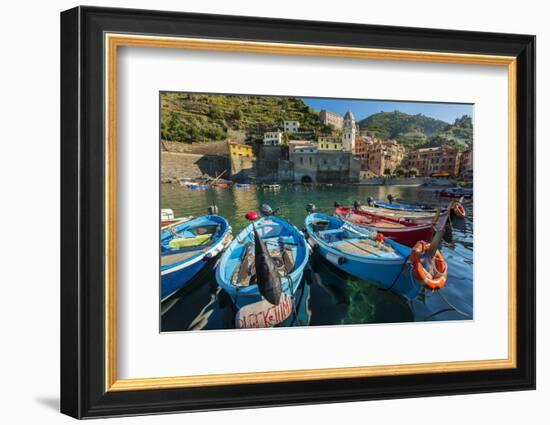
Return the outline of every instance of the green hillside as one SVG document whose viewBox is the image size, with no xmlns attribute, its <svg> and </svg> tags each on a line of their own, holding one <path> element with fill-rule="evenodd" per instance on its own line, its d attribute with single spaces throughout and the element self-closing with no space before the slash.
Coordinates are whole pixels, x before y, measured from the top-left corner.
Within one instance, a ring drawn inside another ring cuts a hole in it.
<svg viewBox="0 0 550 425">
<path fill-rule="evenodd" d="M 313 140 L 320 132 L 328 130 L 319 120 L 317 113 L 311 110 L 302 100 L 287 97 L 210 95 L 187 93 L 161 92 L 161 137 L 165 140 L 188 143 L 221 140 L 227 137 L 229 130 L 239 130 L 246 131 L 247 139 L 251 141 L 261 139 L 263 132 L 275 130 L 283 127 L 283 120 L 298 120 L 300 124 L 300 130 L 312 132 L 309 136 Z"/>
<path fill-rule="evenodd" d="M 429 144 L 431 146 L 451 145 L 463 150 L 471 148 L 473 143 L 473 127 L 472 118 L 466 115 L 465 115 L 460 118 L 456 119 L 454 124 L 448 126 L 440 133 L 430 139 Z"/>
<path fill-rule="evenodd" d="M 465 149 L 471 147 L 473 139 L 472 118 L 466 115 L 461 118 L 456 120 L 454 124 L 448 124 L 447 122 L 426 116 L 421 114 L 412 115 L 397 111 L 393 112 L 382 112 L 374 114 L 360 121 L 359 125 L 362 130 L 369 130 L 374 132 L 377 137 L 384 139 L 395 139 L 406 147 L 415 148 L 426 146 L 454 145 L 461 149 Z"/>
</svg>

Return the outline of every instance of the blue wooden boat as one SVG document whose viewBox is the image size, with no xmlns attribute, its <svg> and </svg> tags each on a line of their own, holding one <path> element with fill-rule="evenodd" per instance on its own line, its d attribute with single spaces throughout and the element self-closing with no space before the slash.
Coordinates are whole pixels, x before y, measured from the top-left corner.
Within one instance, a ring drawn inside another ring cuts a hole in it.
<svg viewBox="0 0 550 425">
<path fill-rule="evenodd" d="M 236 183 L 235 186 L 237 188 L 241 188 L 245 189 L 246 188 L 250 188 L 250 184 L 240 183 Z"/>
<path fill-rule="evenodd" d="M 379 208 L 383 208 L 391 210 L 405 211 L 410 212 L 429 212 L 434 213 L 438 210 L 432 206 L 418 205 L 414 205 L 398 203 L 391 203 L 379 201 L 374 201 L 374 205 Z"/>
<path fill-rule="evenodd" d="M 182 288 L 206 265 L 207 261 L 221 253 L 231 240 L 231 228 L 225 219 L 216 215 L 206 215 L 165 227 L 161 229 L 160 239 L 161 261 L 161 302 Z"/>
<path fill-rule="evenodd" d="M 254 303 L 266 302 L 260 291 L 255 274 L 254 256 L 255 246 L 254 227 L 269 252 L 280 278 L 282 293 L 287 295 L 286 299 L 292 299 L 301 281 L 304 269 L 308 261 L 309 255 L 307 244 L 303 235 L 296 227 L 281 218 L 272 215 L 261 217 L 242 231 L 235 238 L 221 257 L 216 269 L 216 281 L 230 296 L 237 310 Z"/>
<path fill-rule="evenodd" d="M 192 184 L 187 186 L 188 188 L 193 190 L 208 189 L 209 187 L 209 185 L 207 184 Z"/>
<path fill-rule="evenodd" d="M 308 242 L 318 254 L 340 269 L 360 279 L 368 281 L 384 289 L 391 290 L 404 296 L 409 299 L 416 298 L 422 286 L 411 277 L 407 261 L 411 252 L 410 248 L 389 239 L 383 239 L 376 232 L 347 223 L 339 218 L 313 212 L 306 217 L 305 222 L 308 238 Z"/>
</svg>

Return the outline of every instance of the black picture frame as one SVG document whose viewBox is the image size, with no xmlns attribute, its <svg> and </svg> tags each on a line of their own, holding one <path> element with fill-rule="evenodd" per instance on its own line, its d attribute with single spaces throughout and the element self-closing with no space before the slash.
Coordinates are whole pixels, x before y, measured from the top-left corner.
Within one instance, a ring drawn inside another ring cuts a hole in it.
<svg viewBox="0 0 550 425">
<path fill-rule="evenodd" d="M 89 7 L 77 7 L 61 13 L 61 366 L 61 412 L 79 418 L 306 404 L 535 389 L 535 37 L 530 35 L 473 32 L 230 16 Z M 104 296 L 104 178 L 105 172 L 103 139 L 104 135 L 104 32 L 111 32 L 289 43 L 514 56 L 517 60 L 517 269 L 517 366 L 513 369 L 287 382 L 133 391 L 105 392 Z"/>
</svg>

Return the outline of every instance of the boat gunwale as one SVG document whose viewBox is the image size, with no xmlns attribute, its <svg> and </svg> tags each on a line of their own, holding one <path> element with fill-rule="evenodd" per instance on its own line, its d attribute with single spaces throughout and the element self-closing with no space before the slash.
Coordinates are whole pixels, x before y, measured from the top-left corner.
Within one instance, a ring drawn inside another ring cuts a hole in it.
<svg viewBox="0 0 550 425">
<path fill-rule="evenodd" d="M 364 223 L 358 223 L 351 220 L 348 216 L 350 214 L 355 214 L 360 216 L 363 214 L 373 215 L 376 216 L 376 214 L 366 212 L 362 212 L 357 210 L 353 210 L 346 215 L 336 213 L 336 216 L 341 219 L 354 225 L 362 227 L 367 227 L 382 231 L 391 232 L 397 232 L 422 231 L 427 230 L 434 225 L 431 223 L 425 223 L 403 222 L 397 220 L 397 218 L 395 222 L 388 220 L 392 223 L 401 225 L 401 226 L 393 228 L 381 226 L 380 225 Z"/>
<path fill-rule="evenodd" d="M 389 265 L 398 264 L 402 265 L 408 258 L 408 256 L 401 252 L 405 251 L 410 253 L 411 249 L 388 238 L 387 242 L 401 258 L 389 258 L 377 257 L 373 255 L 359 255 L 339 249 L 333 244 L 323 240 L 311 229 L 311 220 L 307 220 L 318 212 L 306 217 L 306 228 L 308 235 L 318 243 L 323 246 L 323 248 L 335 255 L 342 257 L 353 257 L 353 260 L 358 262 L 370 264 L 384 264 Z M 343 223 L 341 227 L 351 224 L 337 217 L 331 217 L 327 215 L 323 215 L 323 216 L 341 221 Z M 352 227 L 347 230 L 351 230 L 360 235 L 362 233 Z M 350 225 L 355 226 L 355 223 Z M 394 245 L 400 245 L 397 247 Z"/>
<path fill-rule="evenodd" d="M 239 233 L 232 242 L 242 244 L 248 237 L 251 232 L 253 224 L 266 219 L 274 219 L 280 226 L 287 226 L 292 229 L 294 233 L 302 238 L 303 243 L 296 246 L 304 251 L 303 261 L 297 266 L 287 275 L 281 276 L 281 283 L 283 291 L 286 289 L 292 289 L 291 293 L 295 293 L 298 287 L 305 268 L 309 260 L 309 253 L 307 243 L 303 234 L 298 228 L 288 221 L 276 216 L 266 216 L 248 225 L 243 229 Z M 221 271 L 223 258 L 222 257 L 216 266 L 215 277 L 218 284 L 221 288 L 232 296 L 238 293 L 238 296 L 259 296 L 258 286 L 256 283 L 246 286 L 237 286 L 232 283 L 221 276 Z M 223 254 L 224 255 L 228 254 L 231 249 L 231 243 Z M 294 285 L 289 284 L 291 280 L 297 284 Z"/>
<path fill-rule="evenodd" d="M 160 271 L 161 277 L 172 273 L 181 270 L 181 269 L 192 265 L 199 261 L 203 260 L 205 256 L 214 251 L 224 244 L 228 236 L 232 232 L 232 228 L 224 217 L 210 214 L 208 215 L 196 217 L 186 222 L 178 224 L 189 224 L 194 220 L 203 220 L 208 217 L 208 218 L 215 217 L 220 219 L 221 224 L 225 225 L 225 229 L 218 239 L 214 241 L 211 245 L 208 245 L 206 250 L 197 250 L 196 254 L 180 261 L 160 267 Z M 168 231 L 168 228 L 163 228 L 162 231 Z M 177 254 L 177 250 L 173 253 L 173 254 Z"/>
</svg>

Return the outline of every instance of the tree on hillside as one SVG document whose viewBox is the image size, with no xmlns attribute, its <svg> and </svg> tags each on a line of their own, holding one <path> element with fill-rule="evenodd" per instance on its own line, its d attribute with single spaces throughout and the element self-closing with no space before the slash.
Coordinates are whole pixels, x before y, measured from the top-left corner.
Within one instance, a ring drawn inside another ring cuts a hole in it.
<svg viewBox="0 0 550 425">
<path fill-rule="evenodd" d="M 417 168 L 413 167 L 409 169 L 408 174 L 411 177 L 415 177 L 419 175 L 419 170 Z"/>
<path fill-rule="evenodd" d="M 288 145 L 289 139 L 289 137 L 287 133 L 285 132 L 283 132 L 282 139 L 282 144 L 284 145 Z"/>
<path fill-rule="evenodd" d="M 391 169 L 389 168 L 385 168 L 384 171 L 384 175 L 386 176 L 390 176 L 391 174 Z"/>
<path fill-rule="evenodd" d="M 217 106 L 211 106 L 210 108 L 209 115 L 212 119 L 217 120 L 223 120 L 224 118 L 224 114 L 222 110 Z"/>
<path fill-rule="evenodd" d="M 395 174 L 400 177 L 404 176 L 406 174 L 406 170 L 402 167 L 400 167 L 396 169 Z"/>
<path fill-rule="evenodd" d="M 232 115 L 232 119 L 235 121 L 239 121 L 243 120 L 244 115 L 243 114 L 242 110 L 240 108 L 236 108 L 238 109 L 235 109 Z"/>
</svg>

